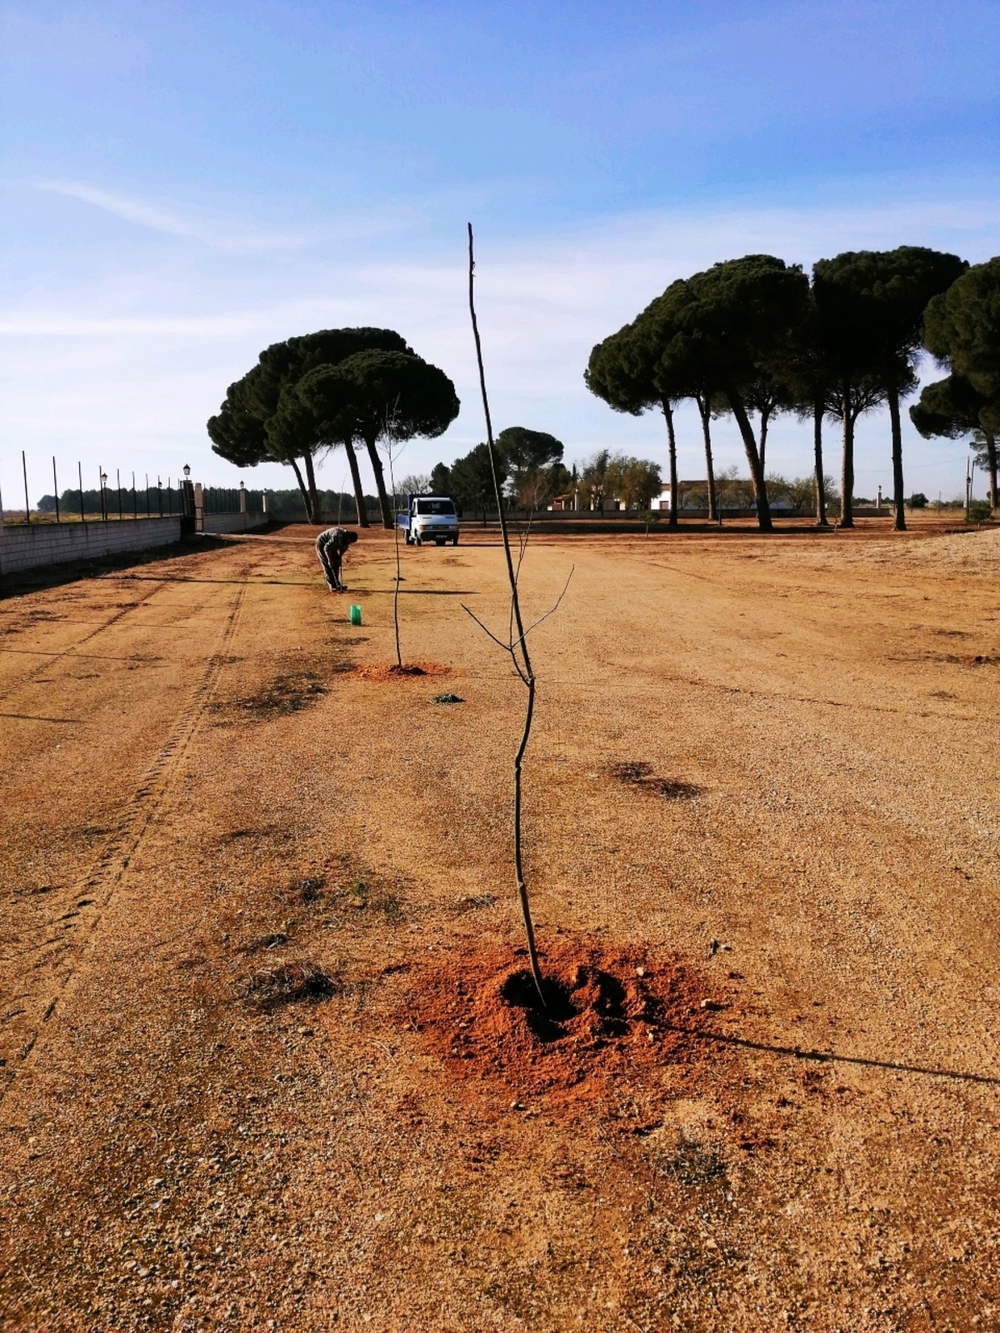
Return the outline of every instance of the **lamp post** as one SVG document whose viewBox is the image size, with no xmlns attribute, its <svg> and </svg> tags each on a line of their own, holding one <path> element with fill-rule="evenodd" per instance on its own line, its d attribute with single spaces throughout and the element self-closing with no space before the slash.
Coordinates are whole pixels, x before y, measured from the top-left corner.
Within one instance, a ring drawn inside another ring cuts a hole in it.
<svg viewBox="0 0 1000 1333">
<path fill-rule="evenodd" d="M 106 522 L 108 518 L 106 490 L 106 486 L 108 478 L 107 474 L 102 469 L 100 472 L 101 496 L 101 503 L 102 519 Z"/>
<path fill-rule="evenodd" d="M 163 513 L 163 498 L 162 481 L 158 476 L 157 480 L 158 502 L 158 514 L 162 519 Z"/>
<path fill-rule="evenodd" d="M 182 470 L 184 475 L 185 481 L 189 480 L 191 471 L 190 465 L 184 465 Z"/>
</svg>

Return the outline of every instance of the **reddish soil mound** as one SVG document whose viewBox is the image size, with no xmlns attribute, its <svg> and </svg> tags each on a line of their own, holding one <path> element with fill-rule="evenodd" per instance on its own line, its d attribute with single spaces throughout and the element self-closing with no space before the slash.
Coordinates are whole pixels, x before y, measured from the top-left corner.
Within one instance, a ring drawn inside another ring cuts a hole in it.
<svg viewBox="0 0 1000 1333">
<path fill-rule="evenodd" d="M 602 1076 L 645 1067 L 675 1065 L 684 1079 L 709 1057 L 711 1043 L 700 1034 L 707 1015 L 701 1004 L 710 993 L 703 979 L 674 957 L 654 958 L 648 949 L 583 940 L 558 940 L 542 957 L 547 1002 L 543 1008 L 522 949 L 481 951 L 456 957 L 448 966 L 417 979 L 412 1018 L 428 1045 L 448 1064 L 456 1078 L 504 1084 L 515 1090 L 537 1092 L 576 1089 L 582 1092 Z"/>
<path fill-rule="evenodd" d="M 448 675 L 450 669 L 442 664 L 424 662 L 401 665 L 373 664 L 357 667 L 352 674 L 360 678 L 371 681 L 382 681 Z"/>
</svg>

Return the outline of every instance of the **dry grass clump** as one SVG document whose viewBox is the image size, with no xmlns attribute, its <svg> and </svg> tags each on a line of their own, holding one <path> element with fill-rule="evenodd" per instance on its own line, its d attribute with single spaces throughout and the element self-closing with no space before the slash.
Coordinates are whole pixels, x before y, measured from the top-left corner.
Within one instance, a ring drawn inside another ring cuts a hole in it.
<svg viewBox="0 0 1000 1333">
<path fill-rule="evenodd" d="M 258 721 L 298 712 L 314 703 L 328 692 L 326 687 L 312 672 L 300 675 L 279 676 L 260 689 L 250 694 L 237 696 L 228 701 L 213 705 L 213 710 L 234 712 Z"/>
<path fill-rule="evenodd" d="M 338 981 L 318 964 L 309 959 L 279 964 L 271 968 L 262 969 L 249 978 L 243 989 L 243 997 L 262 1007 L 269 1008 L 300 1000 L 314 999 L 334 993 L 338 988 Z"/>
<path fill-rule="evenodd" d="M 609 766 L 608 772 L 612 778 L 622 783 L 640 788 L 667 799 L 676 800 L 692 799 L 700 795 L 702 790 L 699 786 L 681 780 L 658 777 L 654 774 L 652 765 L 644 761 L 630 761 Z"/>
</svg>

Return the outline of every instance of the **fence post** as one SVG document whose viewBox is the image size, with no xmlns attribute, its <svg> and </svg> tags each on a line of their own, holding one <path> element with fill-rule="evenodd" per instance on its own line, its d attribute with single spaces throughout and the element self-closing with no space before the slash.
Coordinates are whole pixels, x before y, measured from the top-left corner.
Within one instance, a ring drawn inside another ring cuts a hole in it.
<svg viewBox="0 0 1000 1333">
<path fill-rule="evenodd" d="M 81 522 L 86 522 L 85 515 L 83 491 L 82 472 L 82 465 L 78 460 L 79 499 Z"/>
<path fill-rule="evenodd" d="M 22 463 L 24 478 L 25 504 L 25 522 L 30 525 L 30 504 L 28 494 L 28 484 L 27 479 L 25 451 L 22 450 Z"/>
<path fill-rule="evenodd" d="M 194 488 L 195 528 L 196 532 L 204 532 L 204 493 L 202 483 L 196 481 Z"/>
<path fill-rule="evenodd" d="M 55 455 L 52 459 L 55 505 L 56 523 L 60 523 L 59 493 L 58 487 Z"/>
</svg>

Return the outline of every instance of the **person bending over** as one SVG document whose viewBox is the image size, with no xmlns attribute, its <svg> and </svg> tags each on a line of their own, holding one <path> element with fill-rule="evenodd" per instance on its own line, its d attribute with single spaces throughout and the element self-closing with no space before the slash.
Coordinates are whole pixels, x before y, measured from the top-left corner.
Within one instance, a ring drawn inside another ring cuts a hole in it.
<svg viewBox="0 0 1000 1333">
<path fill-rule="evenodd" d="M 358 540 L 358 533 L 338 527 L 331 527 L 320 533 L 316 540 L 316 551 L 324 572 L 328 586 L 331 591 L 345 591 L 346 587 L 341 580 L 341 568 L 343 556 L 350 545 Z"/>
</svg>

